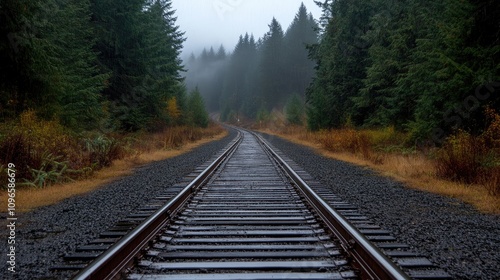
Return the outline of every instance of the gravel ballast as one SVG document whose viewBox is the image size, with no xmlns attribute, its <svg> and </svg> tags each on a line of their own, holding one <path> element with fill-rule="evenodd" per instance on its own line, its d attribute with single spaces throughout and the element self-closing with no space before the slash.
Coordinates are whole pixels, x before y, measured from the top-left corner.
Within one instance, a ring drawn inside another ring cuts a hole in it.
<svg viewBox="0 0 500 280">
<path fill-rule="evenodd" d="M 133 211 L 164 192 L 166 188 L 180 182 L 182 178 L 190 173 L 198 166 L 209 160 L 216 153 L 222 149 L 236 136 L 236 132 L 232 132 L 222 140 L 209 143 L 195 149 L 185 154 L 138 168 L 132 175 L 120 179 L 88 194 L 67 199 L 56 205 L 39 208 L 29 213 L 18 215 L 16 234 L 16 274 L 7 271 L 7 228 L 3 226 L 0 234 L 4 244 L 0 258 L 3 270 L 0 274 L 0 279 L 64 279 L 67 274 L 62 275 L 49 271 L 50 267 L 62 264 L 64 255 L 74 252 L 77 246 L 84 245 L 95 238 L 109 227 Z M 5 225 L 5 215 L 2 214 L 2 225 Z"/>
<path fill-rule="evenodd" d="M 398 240 L 411 246 L 416 251 L 426 256 L 438 266 L 444 269 L 455 279 L 500 279 L 500 215 L 493 215 L 481 214 L 471 206 L 458 200 L 411 189 L 398 182 L 381 176 L 373 171 L 347 163 L 322 157 L 309 148 L 294 144 L 274 136 L 265 135 L 266 139 L 275 147 L 280 150 L 299 165 L 317 180 L 331 188 L 333 192 L 346 201 L 358 207 L 360 211 L 382 227 L 391 231 Z"/>
<path fill-rule="evenodd" d="M 332 191 L 346 201 L 358 207 L 362 213 L 384 228 L 391 231 L 398 240 L 408 244 L 442 268 L 456 279 L 500 279 L 500 216 L 480 214 L 472 207 L 457 200 L 406 188 L 402 184 L 381 176 L 372 171 L 346 163 L 322 157 L 309 148 L 294 144 L 276 137 L 265 135 L 271 144 L 283 152 L 319 181 L 330 187 Z M 73 252 L 77 246 L 87 244 L 110 226 L 163 192 L 166 188 L 175 184 L 227 145 L 236 136 L 233 131 L 229 136 L 220 141 L 207 144 L 183 155 L 139 168 L 130 176 L 118 180 L 94 192 L 81 196 L 68 199 L 56 205 L 40 208 L 30 213 L 20 215 L 16 232 L 16 275 L 7 271 L 7 252 L 5 220 L 2 220 L 1 238 L 4 244 L 0 258 L 4 270 L 0 274 L 0 279 L 62 279 L 62 275 L 49 271 L 49 267 L 61 264 L 63 255 Z"/>
</svg>

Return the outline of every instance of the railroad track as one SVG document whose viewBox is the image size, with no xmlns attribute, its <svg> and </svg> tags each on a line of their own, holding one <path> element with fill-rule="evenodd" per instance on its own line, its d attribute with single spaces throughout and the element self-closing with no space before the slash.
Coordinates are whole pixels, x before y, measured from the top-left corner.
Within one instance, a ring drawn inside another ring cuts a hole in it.
<svg viewBox="0 0 500 280">
<path fill-rule="evenodd" d="M 397 243 L 387 232 L 372 224 L 360 215 L 350 206 L 324 190 L 320 184 L 315 183 L 310 186 L 303 180 L 309 176 L 278 154 L 258 136 L 246 131 L 241 131 L 238 138 L 215 160 L 191 175 L 190 182 L 174 196 L 159 198 L 144 214 L 132 215 L 131 220 L 120 223 L 116 228 L 128 230 L 111 232 L 81 249 L 82 253 L 67 256 L 69 267 L 82 268 L 73 263 L 88 259 L 95 259 L 79 272 L 75 279 L 187 279 L 191 280 L 272 279 L 449 279 L 449 275 L 432 265 L 428 260 L 408 251 L 403 244 Z M 113 246 L 111 240 L 119 239 Z M 159 201 L 167 201 L 161 206 Z"/>
</svg>

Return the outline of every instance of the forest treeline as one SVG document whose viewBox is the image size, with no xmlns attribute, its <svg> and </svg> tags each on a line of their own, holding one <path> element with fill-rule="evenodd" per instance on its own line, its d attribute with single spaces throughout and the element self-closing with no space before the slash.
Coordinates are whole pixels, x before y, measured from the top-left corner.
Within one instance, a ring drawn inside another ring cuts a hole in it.
<svg viewBox="0 0 500 280">
<path fill-rule="evenodd" d="M 15 119 L 25 111 L 34 110 L 39 118 L 50 120 L 57 120 L 63 125 L 75 131 L 102 129 L 114 131 L 156 130 L 170 125 L 186 124 L 207 125 L 207 117 L 200 119 L 189 104 L 202 104 L 194 107 L 205 110 L 199 93 L 187 94 L 181 75 L 183 68 L 179 57 L 184 40 L 184 34 L 175 23 L 176 19 L 169 0 L 0 0 L 0 120 L 5 121 Z"/>
<path fill-rule="evenodd" d="M 435 141 L 442 141 L 447 133 L 459 128 L 477 132 L 485 128 L 486 122 L 484 107 L 489 106 L 498 111 L 500 107 L 499 97 L 500 77 L 500 2 L 492 0 L 478 0 L 458 1 L 452 0 L 436 1 L 338 0 L 318 3 L 323 9 L 321 42 L 310 49 L 316 64 L 316 75 L 307 93 L 308 101 L 308 124 L 313 129 L 341 127 L 347 123 L 357 126 L 372 127 L 393 127 L 410 132 L 415 139 L 427 139 L 431 137 Z"/>
<path fill-rule="evenodd" d="M 221 133 L 220 129 L 212 127 L 205 129 L 210 123 L 200 91 L 194 89 L 188 94 L 182 75 L 184 71 L 180 55 L 185 35 L 176 24 L 175 12 L 169 0 L 0 0 L 0 181 L 7 181 L 5 167 L 15 165 L 18 186 L 42 187 L 90 177 L 98 170 L 111 165 L 115 160 L 127 158 L 139 159 L 140 155 L 179 147 L 186 143 Z"/>
<path fill-rule="evenodd" d="M 188 70 L 186 80 L 189 87 L 193 88 L 197 86 L 205 98 L 209 111 L 220 111 L 222 120 L 251 119 L 255 120 L 263 117 L 275 108 L 282 108 L 292 100 L 299 101 L 298 104 L 302 109 L 306 90 L 312 80 L 314 73 L 314 62 L 308 59 L 307 45 L 318 43 L 318 26 L 312 15 L 308 12 L 306 7 L 302 4 L 290 26 L 285 30 L 274 17 L 269 25 L 269 31 L 260 38 L 256 39 L 253 35 L 245 34 L 240 36 L 235 49 L 229 54 L 223 46 L 216 50 L 212 48 L 206 49 L 196 57 L 193 53 L 185 65 Z"/>
<path fill-rule="evenodd" d="M 347 0 L 315 1 L 324 11 L 317 24 L 302 5 L 293 22 L 285 33 L 276 19 L 271 22 L 268 33 L 258 40 L 248 35 L 242 35 L 234 51 L 229 55 L 223 47 L 217 50 L 206 49 L 197 58 L 193 55 L 187 64 L 188 71 L 187 82 L 192 88 L 197 84 L 206 98 L 210 111 L 220 111 L 223 121 L 245 117 L 258 120 L 274 109 L 284 110 L 290 123 L 301 123 L 306 111 L 308 127 L 313 130 L 339 128 L 347 126 L 376 128 L 391 127 L 411 134 L 414 140 L 429 140 L 440 143 L 448 134 L 458 128 L 478 133 L 485 129 L 486 121 L 485 108 L 500 109 L 499 89 L 500 85 L 500 2 L 492 0 L 445 1 Z"/>
</svg>

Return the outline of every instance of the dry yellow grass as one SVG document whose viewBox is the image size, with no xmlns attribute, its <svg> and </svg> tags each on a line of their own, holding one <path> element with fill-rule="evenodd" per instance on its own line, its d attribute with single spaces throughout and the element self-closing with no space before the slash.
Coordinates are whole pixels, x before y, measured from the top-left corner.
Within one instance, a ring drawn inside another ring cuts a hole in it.
<svg viewBox="0 0 500 280">
<path fill-rule="evenodd" d="M 381 158 L 374 163 L 373 160 L 367 160 L 363 156 L 345 152 L 333 152 L 326 149 L 320 144 L 314 134 L 299 128 L 289 129 L 285 132 L 277 132 L 264 129 L 263 132 L 275 135 L 286 139 L 295 143 L 313 148 L 317 153 L 329 158 L 343 161 L 370 168 L 385 176 L 390 177 L 405 184 L 408 187 L 428 192 L 455 198 L 470 204 L 483 213 L 500 214 L 500 197 L 496 196 L 490 195 L 484 186 L 466 185 L 437 178 L 435 174 L 435 163 L 424 155 L 419 153 L 408 155 L 389 153 L 376 155 Z"/>
<path fill-rule="evenodd" d="M 170 158 L 180 155 L 209 142 L 219 140 L 226 136 L 228 132 L 224 131 L 217 135 L 186 144 L 176 149 L 164 150 L 157 150 L 140 154 L 134 157 L 116 161 L 109 167 L 96 172 L 92 178 L 65 184 L 56 185 L 41 189 L 21 188 L 16 191 L 16 211 L 21 212 L 28 212 L 39 207 L 55 204 L 65 199 L 93 191 L 118 178 L 131 174 L 135 168 L 145 164 Z M 7 196 L 7 192 L 3 190 L 0 194 L 0 200 L 6 206 Z"/>
</svg>

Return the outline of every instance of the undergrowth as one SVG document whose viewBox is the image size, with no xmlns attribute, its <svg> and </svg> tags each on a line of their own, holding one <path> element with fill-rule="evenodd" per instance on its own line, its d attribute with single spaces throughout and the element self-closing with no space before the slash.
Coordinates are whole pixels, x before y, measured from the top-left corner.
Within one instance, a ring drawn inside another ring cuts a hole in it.
<svg viewBox="0 0 500 280">
<path fill-rule="evenodd" d="M 89 132 L 76 134 L 62 126 L 56 121 L 39 120 L 33 110 L 22 113 L 18 121 L 0 124 L 0 181 L 6 182 L 7 180 L 4 170 L 8 163 L 14 163 L 16 167 L 17 186 L 41 188 L 56 184 L 90 177 L 96 171 L 109 166 L 116 160 L 136 156 L 140 154 L 162 149 L 174 149 L 186 143 L 198 140 L 202 138 L 215 135 L 222 132 L 222 128 L 212 126 L 206 129 L 190 127 L 177 127 L 167 128 L 158 133 L 112 134 L 104 134 L 100 132 Z"/>
<path fill-rule="evenodd" d="M 446 180 L 460 183 L 466 186 L 483 186 L 491 195 L 500 196 L 500 114 L 491 109 L 486 109 L 485 113 L 488 119 L 485 129 L 480 135 L 475 136 L 463 131 L 458 131 L 447 139 L 441 147 L 427 147 L 420 149 L 411 141 L 412 137 L 409 133 L 398 132 L 392 127 L 381 129 L 357 129 L 348 127 L 341 129 L 326 130 L 315 132 L 308 131 L 304 126 L 292 126 L 276 122 L 270 125 L 258 128 L 310 143 L 314 143 L 331 152 L 351 154 L 377 165 L 387 165 L 394 169 L 406 168 L 410 169 L 415 168 L 414 164 L 418 163 L 420 170 L 397 171 L 402 174 L 424 174 Z M 405 164 L 405 158 L 415 163 L 404 166 L 392 166 L 396 164 Z M 426 166 L 422 166 L 422 160 L 427 161 Z"/>
<path fill-rule="evenodd" d="M 459 131 L 448 138 L 442 148 L 437 151 L 436 160 L 436 165 L 437 175 L 443 178 L 467 184 L 480 184 L 485 186 L 492 195 L 500 195 L 500 115 L 491 109 L 487 109 L 486 114 L 488 118 L 488 125 L 482 134 L 475 136 L 463 131 Z"/>
</svg>

